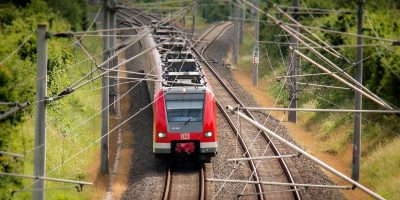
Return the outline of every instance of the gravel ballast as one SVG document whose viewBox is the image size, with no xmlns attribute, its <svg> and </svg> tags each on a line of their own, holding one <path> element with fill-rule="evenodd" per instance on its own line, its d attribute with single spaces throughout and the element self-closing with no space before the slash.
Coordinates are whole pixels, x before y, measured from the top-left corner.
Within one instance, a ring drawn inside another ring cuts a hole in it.
<svg viewBox="0 0 400 200">
<path fill-rule="evenodd" d="M 233 28 L 231 28 L 212 43 L 205 53 L 205 58 L 214 61 L 210 63 L 218 73 L 219 75 L 223 77 L 226 82 L 231 89 L 246 106 L 252 106 L 259 107 L 259 106 L 253 97 L 240 85 L 233 79 L 233 76 L 228 68 L 223 65 L 225 56 L 231 46 L 232 42 Z M 303 156 L 291 159 L 300 177 L 296 181 L 305 183 L 320 184 L 332 185 L 333 183 L 323 171 L 311 161 Z M 309 188 L 306 192 L 310 199 L 345 199 L 344 195 L 337 190 L 329 189 L 317 189 Z M 281 125 L 279 121 L 271 117 L 270 117 L 265 126 L 271 130 L 276 130 L 277 134 L 299 146 L 288 134 L 285 126 Z M 253 113 L 257 118 L 259 122 L 264 122 L 266 118 L 266 114 Z M 282 154 L 290 154 L 294 151 L 286 147 L 286 149 L 281 150 Z"/>
</svg>

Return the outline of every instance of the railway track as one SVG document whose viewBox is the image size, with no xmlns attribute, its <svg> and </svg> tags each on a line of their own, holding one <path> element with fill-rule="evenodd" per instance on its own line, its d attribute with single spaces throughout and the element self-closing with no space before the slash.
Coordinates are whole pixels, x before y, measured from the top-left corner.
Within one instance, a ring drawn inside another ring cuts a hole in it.
<svg viewBox="0 0 400 200">
<path fill-rule="evenodd" d="M 162 198 L 163 200 L 167 200 L 171 199 L 175 200 L 197 199 L 202 200 L 206 199 L 206 192 L 205 169 L 204 165 L 199 166 L 195 166 L 187 168 L 180 168 L 172 165 L 168 165 L 166 169 L 164 186 L 164 190 Z M 124 13 L 126 13 L 124 19 L 131 23 L 137 23 L 143 25 L 150 24 L 152 20 L 159 20 L 156 16 L 146 15 L 141 11 L 136 9 L 130 9 L 124 8 Z M 129 17 L 129 15 L 134 16 L 136 17 Z"/>
<path fill-rule="evenodd" d="M 211 44 L 225 31 L 233 24 L 230 23 L 224 23 L 215 26 L 209 31 L 204 34 L 199 40 L 205 40 L 209 42 L 205 43 L 198 43 L 193 49 L 204 66 L 204 69 L 208 79 L 212 86 L 217 99 L 217 104 L 220 110 L 223 114 L 238 138 L 241 148 L 245 152 L 244 156 L 250 158 L 256 156 L 279 156 L 281 155 L 273 140 L 271 140 L 266 133 L 261 132 L 250 124 L 242 121 L 239 125 L 237 118 L 226 112 L 224 108 L 228 105 L 237 105 L 244 106 L 244 105 L 229 88 L 223 79 L 216 72 L 203 56 Z M 284 159 L 280 158 L 281 159 L 276 159 L 257 161 L 248 161 L 248 164 L 253 173 L 252 178 L 255 181 L 260 181 L 261 178 L 264 181 L 269 181 L 294 183 L 293 177 Z M 256 184 L 255 187 L 258 199 L 301 199 L 301 195 L 296 187 L 287 187 Z M 261 134 L 262 139 L 253 140 L 258 133 Z M 253 119 L 257 119 L 249 112 L 245 113 Z"/>
<path fill-rule="evenodd" d="M 233 24 L 230 22 L 216 24 L 210 30 L 203 34 L 199 40 L 204 42 L 199 42 L 192 48 L 193 52 L 197 55 L 201 64 L 206 67 L 203 68 L 208 79 L 212 86 L 217 99 L 217 104 L 221 112 L 225 117 L 232 130 L 236 135 L 245 157 L 251 158 L 257 156 L 280 156 L 279 151 L 274 142 L 265 133 L 261 132 L 261 136 L 258 140 L 253 140 L 259 131 L 255 127 L 248 123 L 244 122 L 239 123 L 233 115 L 225 111 L 226 105 L 237 105 L 244 106 L 242 102 L 238 99 L 225 83 L 225 82 L 213 69 L 203 56 L 214 41 Z M 163 199 L 205 199 L 205 193 L 206 189 L 205 184 L 204 168 L 203 166 L 198 170 L 181 170 L 167 167 L 166 174 Z M 248 161 L 249 168 L 252 172 L 250 177 L 255 181 L 272 181 L 279 182 L 294 183 L 291 173 L 284 159 L 276 159 L 257 161 Z M 298 189 L 293 186 L 276 186 L 255 184 L 255 194 L 249 194 L 255 196 L 259 199 L 302 199 Z M 135 15 L 140 20 L 135 20 L 124 17 L 131 22 L 134 21 L 144 24 L 148 24 L 151 20 L 156 18 L 143 15 L 142 11 L 125 9 L 125 12 Z M 256 119 L 250 112 L 245 112 L 249 117 Z M 244 189 L 239 194 L 248 190 Z"/>
<path fill-rule="evenodd" d="M 205 174 L 205 166 L 190 168 L 179 168 L 168 166 L 166 172 L 166 176 L 163 196 L 163 200 L 176 199 L 180 199 L 184 200 L 189 199 L 195 199 L 204 200 L 206 195 Z"/>
</svg>

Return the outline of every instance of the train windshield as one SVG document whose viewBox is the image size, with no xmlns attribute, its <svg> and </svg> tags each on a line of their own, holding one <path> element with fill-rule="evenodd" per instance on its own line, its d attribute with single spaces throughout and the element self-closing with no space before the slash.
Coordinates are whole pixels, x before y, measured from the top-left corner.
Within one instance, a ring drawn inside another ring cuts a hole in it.
<svg viewBox="0 0 400 200">
<path fill-rule="evenodd" d="M 202 121 L 203 115 L 203 101 L 167 101 L 167 109 L 168 121 L 171 122 L 197 122 Z"/>
<path fill-rule="evenodd" d="M 192 93 L 178 94 L 167 94 L 165 97 L 167 116 L 168 128 L 170 132 L 198 132 L 202 130 L 203 121 L 204 103 L 204 93 Z"/>
</svg>

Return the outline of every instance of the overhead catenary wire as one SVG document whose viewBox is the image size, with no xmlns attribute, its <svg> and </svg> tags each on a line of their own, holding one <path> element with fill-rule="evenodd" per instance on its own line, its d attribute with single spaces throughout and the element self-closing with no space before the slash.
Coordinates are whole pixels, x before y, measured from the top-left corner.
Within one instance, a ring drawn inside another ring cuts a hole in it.
<svg viewBox="0 0 400 200">
<path fill-rule="evenodd" d="M 78 45 L 87 56 L 89 57 L 92 62 L 96 67 L 97 69 L 98 67 L 98 65 L 94 58 L 90 54 L 83 45 L 80 41 L 80 40 L 75 37 L 74 37 L 76 40 L 76 42 Z"/>
<path fill-rule="evenodd" d="M 159 46 L 160 46 L 166 42 L 168 42 L 168 40 L 166 40 L 152 47 L 145 50 L 140 53 L 129 59 L 124 61 L 124 62 L 119 63 L 111 68 L 110 69 L 112 70 L 117 68 L 122 65 L 127 63 L 141 56 L 155 48 Z M 100 78 L 104 75 L 107 74 L 107 71 L 105 71 L 81 84 L 74 86 L 76 87 L 68 88 L 69 90 L 68 94 L 69 93 L 70 93 L 77 90 L 78 89 Z M 54 99 L 58 99 L 59 95 L 58 95 L 54 97 Z"/>
<path fill-rule="evenodd" d="M 30 175 L 22 174 L 10 173 L 0 172 L 0 176 L 10 176 L 24 178 L 40 180 L 52 181 L 57 182 L 69 183 L 73 184 L 86 185 L 93 185 L 93 183 L 81 181 L 70 180 L 54 178 L 49 177 L 39 176 Z"/>
<path fill-rule="evenodd" d="M 263 13 L 268 17 L 271 18 L 276 24 L 288 33 L 292 35 L 301 43 L 309 48 L 313 53 L 326 62 L 332 67 L 336 70 L 340 72 L 340 74 L 344 76 L 348 80 L 360 87 L 365 91 L 368 92 L 369 95 L 374 101 L 382 106 L 386 107 L 388 109 L 392 109 L 394 108 L 381 98 L 377 96 L 377 95 L 373 93 L 367 88 L 358 82 L 352 77 L 349 75 L 342 69 L 337 66 L 331 61 L 324 56 L 316 50 L 310 47 L 305 41 L 300 38 L 293 32 L 297 32 L 296 31 L 288 26 L 286 26 L 279 20 L 278 20 L 272 16 L 267 13 Z M 295 51 L 299 52 L 296 50 L 295 50 Z"/>
<path fill-rule="evenodd" d="M 368 23 L 372 31 L 376 37 L 378 37 L 378 33 L 375 30 L 372 24 L 369 16 L 367 15 L 365 15 L 366 19 L 366 20 Z M 388 68 L 392 73 L 393 74 L 398 78 L 400 79 L 400 75 L 389 66 Z M 381 57 L 383 57 L 383 55 L 380 49 L 376 47 L 375 48 L 376 50 Z M 386 46 L 384 47 L 387 49 L 389 49 Z M 394 45 L 394 43 L 391 44 Z M 398 46 L 400 45 L 395 45 Z M 381 43 L 382 45 L 382 42 Z"/>
<path fill-rule="evenodd" d="M 224 182 L 220 188 L 219 188 L 217 192 L 214 196 L 213 199 L 215 199 L 219 193 L 225 185 L 225 184 Z M 229 175 L 229 178 L 237 168 L 235 167 L 234 168 Z M 255 138 L 250 145 L 253 146 L 251 145 L 255 144 L 256 138 Z M 265 124 L 268 120 L 270 116 L 269 114 L 265 122 L 264 122 Z M 283 88 L 283 84 L 282 87 L 280 91 L 280 95 L 281 93 L 282 92 L 284 87 Z M 256 137 L 258 137 L 259 136 L 261 132 L 259 132 Z M 285 66 L 285 62 L 283 62 L 284 64 Z M 257 165 L 258 166 L 260 163 L 257 164 Z M 277 102 L 276 100 L 275 104 Z M 244 154 L 246 154 L 245 152 Z M 238 165 L 234 165 L 236 166 Z M 253 172 L 254 174 L 254 171 Z"/>
<path fill-rule="evenodd" d="M 27 101 L 21 104 L 15 104 L 17 105 L 13 108 L 4 112 L 5 113 L 0 114 L 0 121 L 7 118 L 9 116 L 24 108 L 25 108 L 25 107 L 30 105 L 30 103 L 31 102 Z"/>
<path fill-rule="evenodd" d="M 319 31 L 328 32 L 332 33 L 345 35 L 350 36 L 358 37 L 358 35 L 353 33 L 347 32 L 338 31 L 330 29 L 316 27 L 304 25 L 295 24 L 291 23 L 283 22 L 281 23 L 287 25 L 291 26 L 295 26 L 302 27 L 310 29 L 319 30 Z M 399 42 L 399 39 L 394 39 L 378 37 L 372 36 L 363 35 L 359 36 L 362 37 L 364 39 L 378 40 L 386 42 Z"/>
<path fill-rule="evenodd" d="M 109 131 L 108 133 L 104 135 L 100 138 L 97 141 L 97 142 L 103 138 L 104 137 L 111 133 L 113 131 Z M 120 96 L 119 99 L 115 100 L 113 103 L 108 105 L 107 108 L 109 107 L 117 101 L 123 97 L 124 96 Z M 49 174 L 56 170 L 59 167 L 57 167 L 47 173 L 48 174 Z M 138 82 L 136 85 L 127 92 L 124 94 L 130 93 L 128 92 L 134 88 L 134 87 L 138 85 Z M 169 17 L 169 18 L 166 19 L 169 20 L 173 19 L 173 17 Z M 122 125 L 121 123 L 119 126 L 115 127 L 116 128 L 117 128 Z M 177 12 L 183 11 L 181 10 L 185 10 L 184 8 L 179 11 Z M 129 119 L 123 122 L 124 123 L 129 120 Z M 27 189 L 26 188 L 25 186 L 23 190 Z M 89 146 L 91 146 L 95 143 L 93 143 Z M 160 23 L 163 21 L 158 22 Z M 66 95 L 67 94 L 63 95 L 66 96 Z M 100 114 L 102 112 L 101 110 Z M 68 161 L 67 159 L 66 163 Z M 183 65 L 182 63 L 182 65 L 181 68 Z M 62 165 L 64 164 L 63 162 Z M 38 148 L 37 146 L 36 148 Z"/>
<path fill-rule="evenodd" d="M 58 190 L 60 190 L 75 189 L 79 192 L 83 191 L 82 190 L 80 186 L 76 185 L 77 186 L 71 186 L 57 187 L 53 187 L 41 189 L 37 189 L 25 190 L 16 190 L 12 191 L 12 196 L 19 192 L 31 192 L 39 190 L 47 191 Z"/>
<path fill-rule="evenodd" d="M 309 83 L 297 82 L 297 84 L 308 86 L 313 86 L 317 87 L 326 88 L 339 89 L 348 90 L 351 88 L 337 86 L 333 86 L 320 84 Z"/>
<path fill-rule="evenodd" d="M 133 114 L 125 120 L 119 124 L 111 130 L 94 141 L 90 144 L 83 148 L 79 151 L 71 156 L 67 159 L 66 158 L 65 162 L 59 165 L 58 165 L 49 171 L 48 174 L 49 174 L 53 172 L 57 169 L 64 165 L 82 153 L 86 151 L 92 146 L 100 141 L 105 137 L 109 137 L 107 136 L 112 133 L 124 124 L 145 110 L 150 106 L 156 101 L 160 98 L 164 96 L 168 93 L 169 93 L 169 90 L 165 92 L 160 96 L 156 99 L 155 99 L 148 104 L 142 108 L 137 112 Z M 184 61 L 181 65 L 180 69 L 177 71 L 181 71 L 186 59 L 184 59 Z"/>
<path fill-rule="evenodd" d="M 338 45 L 320 46 L 311 46 L 311 44 L 309 44 L 312 48 L 316 49 L 331 48 L 337 48 L 335 49 L 344 48 L 354 48 L 362 46 L 363 47 L 371 47 L 388 46 L 392 46 L 397 47 L 392 44 L 388 43 L 389 44 L 375 43 L 371 43 L 373 44 L 368 44 L 358 45 L 354 44 L 353 46 L 352 44 L 346 45 Z M 286 42 L 270 41 L 266 40 L 262 41 L 260 39 L 259 43 L 275 44 L 280 45 L 292 45 L 295 43 Z M 299 46 L 298 49 L 307 49 L 307 47 Z"/>
<path fill-rule="evenodd" d="M 342 59 L 348 63 L 351 63 L 351 61 L 341 54 L 335 50 L 329 47 L 330 45 L 315 34 L 306 28 L 300 26 L 300 28 L 307 32 L 309 34 L 316 39 L 326 47 L 322 49 L 334 56 Z M 280 13 L 284 15 L 291 21 L 296 24 L 300 24 L 298 21 L 291 16 L 286 13 L 281 9 L 277 6 L 274 5 L 274 6 Z M 320 45 L 307 37 L 303 36 L 300 32 L 294 29 L 290 29 L 294 32 L 299 35 L 303 38 L 319 47 L 322 47 L 322 45 Z"/>
<path fill-rule="evenodd" d="M 31 37 L 35 34 L 35 32 L 31 32 L 33 33 L 30 33 L 18 47 L 5 58 L 0 62 L 0 66 L 1 65 L 10 58 L 22 48 L 27 41 L 30 41 L 28 40 L 32 38 Z"/>
<path fill-rule="evenodd" d="M 371 100 L 382 106 L 387 107 L 383 103 L 369 94 L 364 91 L 365 90 L 360 89 L 337 75 L 332 73 L 333 72 L 329 70 L 324 67 L 297 50 L 292 50 L 296 53 L 311 63 L 327 73 L 336 79 L 340 81 L 354 90 L 358 91 Z M 390 109 L 392 109 L 391 107 Z"/>
<path fill-rule="evenodd" d="M 9 156 L 16 158 L 24 158 L 26 157 L 22 154 L 9 152 L 4 151 L 0 151 L 0 155 L 4 155 Z"/>
<path fill-rule="evenodd" d="M 307 108 L 279 108 L 259 107 L 241 107 L 238 109 L 245 110 L 256 110 L 275 111 L 293 111 L 312 112 L 341 112 L 352 113 L 356 112 L 369 113 L 390 113 L 394 114 L 396 113 L 400 113 L 400 110 L 364 110 L 344 109 L 327 109 Z"/>
<path fill-rule="evenodd" d="M 337 12 L 350 12 L 355 13 L 354 11 L 348 10 L 338 10 L 330 9 L 316 8 L 300 7 L 293 6 L 289 6 L 273 3 L 276 5 L 283 8 L 287 8 L 294 9 L 303 10 L 320 11 Z"/>
<path fill-rule="evenodd" d="M 63 96 L 64 94 L 68 94 L 81 87 L 99 78 L 100 78 L 100 76 L 96 76 L 96 78 L 93 78 L 88 81 L 87 81 L 82 84 L 78 85 L 80 83 L 94 72 L 98 69 L 97 68 L 102 67 L 109 62 L 118 56 L 118 55 L 121 51 L 125 50 L 134 44 L 142 39 L 143 37 L 151 32 L 151 30 L 147 30 L 145 29 L 140 32 L 141 37 L 137 38 L 129 43 L 129 44 L 121 48 L 117 53 L 112 56 L 111 56 L 104 62 L 98 65 L 98 67 L 92 70 L 92 71 L 86 74 L 81 78 L 80 79 L 69 86 L 60 93 L 54 98 L 57 98 L 57 96 Z M 156 25 L 163 23 L 166 21 L 169 21 L 176 17 L 170 16 L 163 20 L 159 21 Z M 181 9 L 176 13 L 181 13 L 186 10 L 190 7 L 186 7 Z M 113 67 L 113 69 L 121 65 L 121 63 L 116 66 Z M 102 75 L 107 74 L 104 72 L 100 74 Z M 143 52 L 139 54 L 137 55 L 142 55 L 143 53 Z M 161 44 L 158 44 L 154 47 L 158 47 L 156 46 Z M 147 49 L 150 50 L 152 49 Z"/>
</svg>

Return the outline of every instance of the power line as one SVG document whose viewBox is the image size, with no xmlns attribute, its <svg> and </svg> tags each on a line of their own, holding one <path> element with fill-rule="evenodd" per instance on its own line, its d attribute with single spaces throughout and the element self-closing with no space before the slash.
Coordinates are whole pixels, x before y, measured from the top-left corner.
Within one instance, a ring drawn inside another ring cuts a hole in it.
<svg viewBox="0 0 400 200">
<path fill-rule="evenodd" d="M 31 34 L 27 36 L 23 42 L 11 53 L 5 58 L 0 62 L 0 66 L 1 65 L 7 60 L 10 58 L 23 47 L 26 42 L 30 40 L 29 39 L 33 36 L 35 32 L 32 32 Z"/>
<path fill-rule="evenodd" d="M 67 163 L 82 153 L 87 150 L 92 146 L 100 141 L 105 137 L 106 137 L 114 131 L 116 130 L 131 119 L 136 116 L 144 110 L 145 110 L 150 106 L 156 101 L 160 98 L 166 95 L 170 91 L 167 91 L 164 93 L 156 99 L 155 99 L 135 113 L 119 124 L 111 130 L 97 139 L 87 146 L 83 148 L 79 151 L 70 157 L 63 163 L 55 167 L 48 172 L 48 174 L 49 174 Z M 182 61 L 182 63 L 178 72 L 180 72 L 183 67 L 186 60 L 185 58 L 183 63 Z M 176 76 L 175 81 L 177 78 Z"/>
<path fill-rule="evenodd" d="M 373 43 L 371 44 L 367 44 L 359 45 L 353 44 L 355 45 L 349 44 L 351 45 L 338 45 L 320 46 L 311 46 L 309 43 L 310 47 L 311 47 L 315 49 L 332 48 L 337 48 L 335 49 L 344 48 L 356 48 L 361 46 L 364 47 L 373 47 L 386 46 L 384 47 L 391 46 L 397 46 L 392 44 L 377 43 Z M 293 45 L 294 43 L 281 42 L 264 40 L 265 41 L 258 41 L 261 43 L 273 44 L 282 45 Z M 307 49 L 307 47 L 300 46 L 299 49 Z"/>
<path fill-rule="evenodd" d="M 0 151 L 0 155 L 4 155 L 11 156 L 15 158 L 25 158 L 25 156 L 21 154 L 8 152 L 4 151 Z"/>
<path fill-rule="evenodd" d="M 127 94 L 140 83 L 141 83 L 141 81 L 137 83 L 136 82 L 135 86 L 130 89 L 124 94 L 121 96 L 116 100 L 112 103 L 108 105 L 108 107 L 103 109 L 103 110 L 98 113 L 97 113 L 93 116 L 89 118 L 89 120 L 101 113 L 106 109 L 122 98 Z M 105 135 L 104 135 L 100 138 L 92 143 L 80 152 L 77 154 L 79 154 L 85 151 L 93 145 L 99 141 L 103 138 L 107 136 L 113 131 L 114 131 L 114 129 L 110 131 Z M 67 160 L 63 163 L 57 166 L 47 173 L 49 174 L 53 172 L 58 168 L 71 160 L 73 159 L 68 159 L 70 160 Z M 120 127 L 122 124 L 122 122 L 119 126 L 115 127 L 115 129 Z M 149 74 L 156 68 L 154 68 L 147 74 Z M 184 63 L 182 63 L 180 70 L 183 67 Z M 124 124 L 127 120 L 123 122 Z M 88 120 L 85 121 L 85 122 L 86 123 Z M 173 63 L 169 64 L 172 65 L 172 64 Z M 153 103 L 149 104 L 150 105 Z M 82 122 L 81 124 L 83 124 Z"/>
<path fill-rule="evenodd" d="M 13 114 L 31 104 L 29 103 L 31 102 L 27 101 L 22 104 L 18 104 L 17 102 L 15 108 L 13 108 L 7 111 L 0 115 L 0 121 L 4 119 L 5 119 L 12 114 Z"/>
<path fill-rule="evenodd" d="M 348 10 L 338 10 L 330 9 L 314 8 L 303 7 L 297 6 L 298 7 L 294 6 L 288 6 L 279 4 L 275 4 L 278 6 L 283 8 L 287 8 L 300 10 L 304 10 L 319 11 L 333 12 L 337 12 L 341 13 L 342 12 L 355 13 L 354 11 Z"/>
<path fill-rule="evenodd" d="M 40 180 L 50 181 L 57 182 L 69 183 L 73 184 L 86 185 L 93 185 L 93 183 L 86 182 L 82 181 L 69 180 L 63 179 L 54 178 L 43 176 L 38 176 L 22 174 L 10 173 L 0 172 L 0 176 L 8 176 L 24 178 Z"/>
<path fill-rule="evenodd" d="M 57 96 L 63 96 L 66 94 L 72 93 L 74 90 L 78 89 L 99 78 L 103 75 L 107 73 L 105 72 L 104 72 L 94 78 L 90 79 L 82 84 L 78 85 L 80 83 L 86 78 L 92 74 L 93 72 L 97 70 L 97 68 L 95 68 L 95 69 L 88 73 L 65 89 L 59 94 L 53 98 L 57 99 Z M 151 30 L 144 30 L 142 31 L 141 32 L 141 37 L 137 38 L 127 45 L 123 47 L 122 48 L 121 50 L 109 58 L 97 67 L 101 67 L 103 66 L 113 59 L 118 56 L 118 53 L 126 49 L 142 39 L 143 37 L 151 32 Z M 148 49 L 132 58 L 131 58 L 123 63 L 120 63 L 112 68 L 113 69 L 134 59 L 142 55 L 153 48 L 155 48 L 161 45 L 168 40 L 166 40 L 149 49 Z M 158 25 L 165 22 L 165 21 L 169 21 L 176 17 L 170 16 L 158 22 L 156 25 Z M 179 10 L 177 13 L 180 13 L 187 10 L 189 8 L 187 7 Z"/>
<path fill-rule="evenodd" d="M 345 35 L 357 37 L 359 35 L 347 32 L 338 31 L 330 29 L 316 27 L 304 25 L 301 25 L 284 22 L 280 22 L 283 24 L 291 26 L 295 26 L 302 27 L 310 29 L 319 30 L 321 31 L 333 33 Z M 390 42 L 395 43 L 399 41 L 400 40 L 392 39 L 391 39 L 379 37 L 370 36 L 362 35 L 361 37 L 366 39 L 379 40 L 387 42 Z"/>
</svg>

